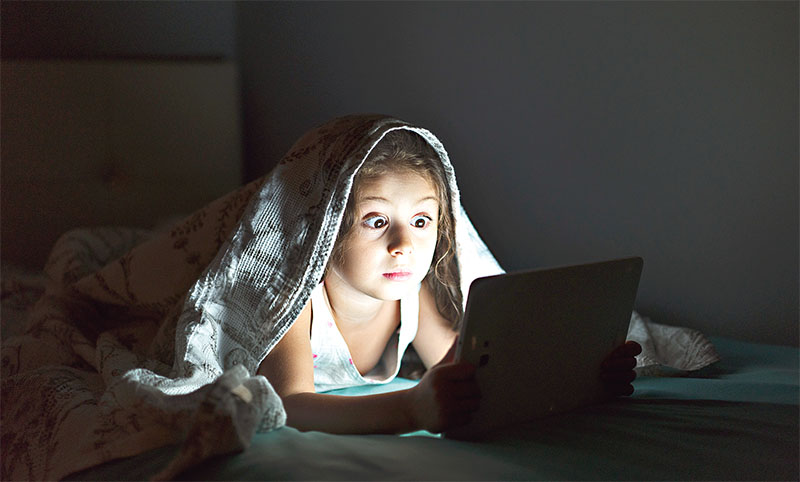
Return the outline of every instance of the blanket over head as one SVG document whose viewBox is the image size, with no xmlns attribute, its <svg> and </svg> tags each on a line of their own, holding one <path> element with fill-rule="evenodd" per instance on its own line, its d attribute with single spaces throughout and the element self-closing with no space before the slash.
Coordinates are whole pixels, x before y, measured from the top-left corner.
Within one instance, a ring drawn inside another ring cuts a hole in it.
<svg viewBox="0 0 800 482">
<path fill-rule="evenodd" d="M 457 246 L 465 289 L 474 277 L 502 271 L 475 231 L 461 207 L 453 169 L 441 142 L 430 132 L 384 116 L 370 115 L 339 118 L 305 134 L 269 174 L 201 209 L 165 233 L 156 234 L 120 229 L 79 230 L 65 234 L 56 245 L 45 269 L 51 281 L 45 294 L 35 307 L 24 335 L 9 340 L 3 348 L 3 478 L 55 479 L 114 458 L 128 456 L 167 444 L 183 442 L 183 449 L 158 478 L 168 478 L 211 454 L 245 448 L 256 430 L 268 430 L 285 424 L 282 402 L 264 377 L 255 375 L 260 362 L 285 333 L 305 305 L 313 288 L 319 283 L 338 232 L 354 176 L 373 146 L 390 130 L 409 129 L 423 137 L 439 155 L 448 178 L 456 225 Z"/>
<path fill-rule="evenodd" d="M 154 478 L 168 478 L 211 455 L 245 449 L 255 431 L 275 429 L 286 423 L 282 402 L 265 378 L 256 374 L 259 364 L 293 323 L 322 277 L 334 243 L 356 172 L 372 149 L 389 130 L 408 129 L 423 137 L 439 156 L 448 179 L 456 228 L 457 253 L 463 293 L 474 278 L 503 271 L 478 235 L 461 206 L 453 168 L 441 143 L 431 132 L 392 118 L 374 115 L 340 117 L 309 132 L 296 143 L 271 173 L 204 207 L 170 229 L 156 233 L 118 228 L 88 229 L 67 233 L 56 243 L 47 265 L 48 289 L 32 310 L 25 332 L 4 342 L 2 357 L 2 479 L 56 479 L 115 458 L 129 456 L 169 444 L 181 444 L 173 461 Z"/>
</svg>

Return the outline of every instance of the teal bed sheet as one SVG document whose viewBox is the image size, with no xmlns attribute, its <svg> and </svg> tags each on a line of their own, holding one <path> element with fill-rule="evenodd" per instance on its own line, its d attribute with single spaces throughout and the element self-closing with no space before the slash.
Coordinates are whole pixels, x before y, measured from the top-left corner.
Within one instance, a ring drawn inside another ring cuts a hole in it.
<svg viewBox="0 0 800 482">
<path fill-rule="evenodd" d="M 426 432 L 400 436 L 344 436 L 313 432 L 303 433 L 289 427 L 255 436 L 247 452 L 213 458 L 181 474 L 181 480 L 796 480 L 800 477 L 798 437 L 798 348 L 771 346 L 717 338 L 712 340 L 723 358 L 718 364 L 685 376 L 640 378 L 635 382 L 636 392 L 633 397 L 593 406 L 504 430 L 479 443 L 447 440 Z M 176 448 L 166 447 L 123 460 L 114 461 L 69 477 L 73 480 L 144 480 L 168 461 Z M 353 395 L 406 388 L 415 382 L 398 380 L 386 386 L 351 389 L 339 393 Z"/>
</svg>

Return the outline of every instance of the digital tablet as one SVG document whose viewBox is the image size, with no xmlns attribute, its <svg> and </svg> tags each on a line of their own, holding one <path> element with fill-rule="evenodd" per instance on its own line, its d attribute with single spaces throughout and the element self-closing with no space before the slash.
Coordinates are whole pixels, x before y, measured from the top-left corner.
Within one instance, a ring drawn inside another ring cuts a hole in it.
<svg viewBox="0 0 800 482">
<path fill-rule="evenodd" d="M 456 360 L 466 360 L 477 367 L 476 378 L 482 394 L 479 411 L 473 413 L 471 423 L 446 432 L 446 438 L 477 439 L 495 430 L 608 399 L 600 378 L 600 365 L 614 348 L 624 343 L 632 313 L 643 265 L 643 259 L 635 257 L 588 264 L 504 274 L 476 279 L 470 288 L 456 353 Z"/>
</svg>

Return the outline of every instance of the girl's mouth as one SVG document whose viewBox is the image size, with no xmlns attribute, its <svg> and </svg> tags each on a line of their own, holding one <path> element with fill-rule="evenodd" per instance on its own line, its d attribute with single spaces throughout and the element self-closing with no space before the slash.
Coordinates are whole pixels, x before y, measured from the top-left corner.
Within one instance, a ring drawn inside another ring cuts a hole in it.
<svg viewBox="0 0 800 482">
<path fill-rule="evenodd" d="M 405 271 L 397 271 L 395 272 L 383 273 L 384 277 L 392 281 L 406 281 L 412 277 L 412 273 Z"/>
</svg>

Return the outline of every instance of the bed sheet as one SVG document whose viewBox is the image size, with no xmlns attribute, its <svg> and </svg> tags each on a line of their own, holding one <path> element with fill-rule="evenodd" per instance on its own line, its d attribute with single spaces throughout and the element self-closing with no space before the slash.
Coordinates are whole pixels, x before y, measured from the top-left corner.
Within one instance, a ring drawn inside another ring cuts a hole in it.
<svg viewBox="0 0 800 482">
<path fill-rule="evenodd" d="M 425 432 L 401 436 L 342 436 L 284 428 L 255 436 L 251 448 L 242 453 L 214 458 L 181 474 L 180 480 L 639 480 L 798 480 L 798 349 L 717 338 L 712 339 L 724 359 L 716 365 L 684 377 L 643 377 L 637 380 L 635 396 L 549 418 L 500 432 L 480 443 L 446 440 Z M 135 457 L 112 462 L 70 476 L 70 480 L 138 480 L 148 478 L 153 469 L 167 462 L 176 448 L 165 447 Z M 406 388 L 415 382 L 400 379 L 387 386 L 344 390 L 349 395 Z"/>
</svg>

